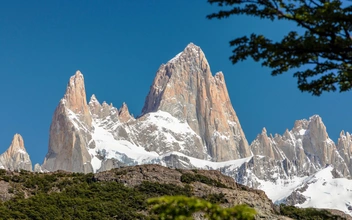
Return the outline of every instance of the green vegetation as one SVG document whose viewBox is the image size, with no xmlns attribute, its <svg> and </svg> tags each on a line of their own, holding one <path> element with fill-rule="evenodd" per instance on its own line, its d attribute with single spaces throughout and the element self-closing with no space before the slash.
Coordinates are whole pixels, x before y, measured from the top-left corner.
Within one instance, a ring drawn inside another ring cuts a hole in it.
<svg viewBox="0 0 352 220">
<path fill-rule="evenodd" d="M 233 64 L 251 58 L 257 62 L 272 69 L 272 75 L 278 75 L 293 70 L 293 76 L 297 78 L 298 88 L 302 91 L 308 92 L 318 96 L 323 92 L 336 91 L 337 89 L 341 92 L 349 91 L 352 87 L 352 38 L 351 34 L 352 30 L 352 7 L 349 1 L 333 0 L 228 0 L 208 0 L 209 3 L 218 5 L 222 9 L 217 12 L 206 16 L 210 19 L 215 18 L 221 19 L 231 16 L 241 16 L 245 15 L 261 19 L 265 19 L 277 22 L 282 22 L 291 23 L 298 27 L 294 30 L 288 32 L 278 41 L 273 40 L 261 34 L 253 34 L 245 36 L 239 36 L 230 42 L 230 46 L 233 47 L 233 54 L 230 58 Z M 234 31 L 238 27 L 234 24 Z"/>
<path fill-rule="evenodd" d="M 19 198 L 8 201 L 0 205 L 0 219 L 113 219 L 143 219 L 146 217 L 140 212 L 146 208 L 145 204 L 146 196 L 141 195 L 135 190 L 125 187 L 121 184 L 114 182 L 109 182 L 102 184 L 97 183 L 89 184 L 83 182 L 68 187 L 60 193 L 55 192 L 50 194 L 39 193 L 27 199 Z"/>
<path fill-rule="evenodd" d="M 209 194 L 205 196 L 203 196 L 203 200 L 204 199 L 212 203 L 217 204 L 226 203 L 228 202 L 226 198 L 225 199 L 225 194 L 221 193 L 218 193 L 214 194 Z"/>
<path fill-rule="evenodd" d="M 228 187 L 220 182 L 197 173 L 196 174 L 188 173 L 183 173 L 181 177 L 181 182 L 185 183 L 200 182 L 206 184 L 210 186 L 214 186 L 224 188 L 228 188 Z"/>
<path fill-rule="evenodd" d="M 292 206 L 281 205 L 280 208 L 280 214 L 283 215 L 290 217 L 294 219 L 311 220 L 315 220 L 336 219 L 341 219 L 341 217 L 332 214 L 326 210 L 322 210 L 311 208 L 307 208 L 303 209 Z"/>
<path fill-rule="evenodd" d="M 14 175 L 9 178 L 0 177 L 4 180 L 8 180 L 15 195 L 13 199 L 0 204 L 0 219 L 144 219 L 146 218 L 142 211 L 147 209 L 146 201 L 148 197 L 146 193 L 142 193 L 135 189 L 126 187 L 123 184 L 115 182 L 96 182 L 91 174 L 61 174 L 63 173 L 47 174 L 21 173 L 21 175 Z M 28 194 L 32 194 L 28 199 L 23 198 Z M 157 186 L 153 188 L 162 188 L 162 186 Z"/>
<path fill-rule="evenodd" d="M 152 210 L 153 213 L 158 215 L 161 219 L 180 220 L 191 220 L 193 214 L 201 212 L 203 216 L 207 219 L 212 220 L 228 220 L 232 219 L 243 220 L 250 220 L 255 218 L 256 211 L 246 205 L 238 205 L 234 207 L 228 208 L 224 208 L 216 204 L 198 198 L 181 196 L 166 196 L 158 198 L 153 198 L 148 200 L 149 204 L 153 205 Z"/>
<path fill-rule="evenodd" d="M 133 187 L 129 187 L 117 181 L 98 181 L 93 174 L 87 174 L 59 172 L 42 174 L 23 171 L 16 173 L 0 170 L 0 181 L 5 181 L 12 198 L 5 202 L 0 202 L 0 220 L 5 219 L 123 219 L 191 219 L 192 213 L 200 214 L 209 219 L 252 219 L 255 210 L 245 205 L 241 205 L 229 208 L 222 208 L 219 204 L 229 204 L 224 193 L 205 194 L 202 198 L 194 198 L 192 182 L 200 182 L 212 186 L 227 187 L 222 183 L 195 172 L 186 172 L 181 175 L 183 185 L 167 184 L 145 181 Z M 289 206 L 281 206 L 280 214 L 296 219 L 339 219 L 325 210 L 307 209 L 301 209 Z M 127 174 L 123 171 L 115 170 L 109 174 L 117 176 Z"/>
<path fill-rule="evenodd" d="M 177 186 L 173 184 L 157 184 L 152 182 L 144 181 L 142 184 L 136 187 L 136 190 L 140 191 L 140 192 L 145 194 L 149 197 L 156 197 L 162 195 L 168 195 L 172 196 L 179 195 L 188 196 L 192 196 L 192 190 L 191 186 L 187 184 L 183 187 Z"/>
<path fill-rule="evenodd" d="M 135 187 L 128 187 L 121 183 L 110 181 L 97 181 L 93 174 L 67 173 L 62 172 L 42 174 L 23 171 L 12 174 L 0 169 L 0 179 L 9 183 L 10 185 L 8 192 L 15 196 L 10 200 L 5 202 L 0 202 L 0 219 L 159 219 L 158 215 L 148 214 L 149 207 L 147 201 L 150 198 L 164 196 L 179 196 L 192 197 L 192 186 L 186 183 L 182 186 L 145 181 Z M 210 179 L 204 176 L 198 174 L 196 175 L 183 175 L 183 178 L 189 182 L 199 181 L 212 185 L 222 185 L 216 181 Z M 213 203 L 221 203 L 224 199 L 224 194 L 210 194 L 203 198 Z M 117 170 L 110 175 L 122 175 L 127 173 Z"/>
</svg>

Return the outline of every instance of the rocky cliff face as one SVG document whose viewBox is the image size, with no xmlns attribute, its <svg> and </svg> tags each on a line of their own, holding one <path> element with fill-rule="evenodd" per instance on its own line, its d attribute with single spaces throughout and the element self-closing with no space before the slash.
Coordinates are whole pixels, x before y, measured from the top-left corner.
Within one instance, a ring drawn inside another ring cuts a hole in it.
<svg viewBox="0 0 352 220">
<path fill-rule="evenodd" d="M 333 178 L 351 178 L 351 163 L 350 159 L 351 147 L 351 138 L 349 134 L 341 133 L 337 147 L 333 141 L 329 138 L 326 128 L 319 116 L 315 115 L 306 120 L 297 120 L 291 130 L 286 130 L 283 135 L 268 136 L 265 129 L 257 137 L 250 145 L 254 155 L 251 159 L 245 162 L 233 170 L 222 168 L 223 172 L 233 177 L 239 182 L 248 186 L 264 190 L 273 201 L 279 203 L 284 202 L 292 205 L 295 204 L 305 207 L 315 204 L 319 207 L 325 206 L 316 198 L 318 195 L 317 191 L 325 191 L 330 187 L 336 187 L 332 190 L 338 191 L 335 196 L 331 191 L 329 194 L 331 199 L 339 194 L 349 194 L 349 189 L 344 189 L 345 185 L 352 184 L 347 179 L 339 180 L 334 180 Z M 306 192 L 318 172 L 323 172 L 325 176 L 321 178 L 324 185 L 314 184 L 314 187 L 310 187 L 310 192 Z M 347 208 L 352 205 L 346 199 L 346 207 L 343 200 L 339 205 L 334 204 L 335 209 L 337 207 L 347 213 L 352 214 Z M 344 185 L 339 182 L 347 181 Z M 351 198 L 351 194 L 346 196 Z"/>
<path fill-rule="evenodd" d="M 32 171 L 32 163 L 28 154 L 25 148 L 23 139 L 21 135 L 19 134 L 15 134 L 13 138 L 12 142 L 10 146 L 4 153 L 0 155 L 0 169 L 5 169 L 13 171 L 17 171 L 22 169 L 25 170 Z"/>
<path fill-rule="evenodd" d="M 146 114 L 151 112 L 155 112 L 159 110 L 167 112 L 178 119 L 187 122 L 194 132 L 201 137 L 202 142 L 201 144 L 206 146 L 207 152 L 211 157 L 213 161 L 224 161 L 233 159 L 237 159 L 250 156 L 251 154 L 247 141 L 243 132 L 236 114 L 231 104 L 223 74 L 219 72 L 212 76 L 208 62 L 202 50 L 197 46 L 191 43 L 179 54 L 167 63 L 162 65 L 157 72 L 141 114 Z M 197 145 L 193 147 L 201 149 L 202 146 Z"/>
<path fill-rule="evenodd" d="M 333 165 L 338 173 L 340 177 L 349 177 L 351 174 L 348 168 L 347 164 L 349 164 L 348 158 L 344 159 L 339 153 L 338 149 L 343 152 L 347 152 L 348 151 L 346 146 L 348 142 L 347 138 L 341 137 L 340 145 L 337 149 L 334 142 L 329 137 L 327 133 L 326 128 L 319 116 L 315 115 L 308 120 L 300 120 L 296 121 L 291 131 L 286 130 L 283 135 L 277 135 L 268 137 L 265 130 L 252 142 L 251 147 L 254 154 L 264 156 L 280 163 L 282 167 L 284 161 L 291 170 L 286 169 L 286 175 L 303 176 L 311 175 L 320 170 L 328 165 Z M 270 169 L 270 167 L 265 168 Z"/>
<path fill-rule="evenodd" d="M 93 170 L 90 163 L 91 157 L 88 151 L 91 138 L 91 129 L 92 121 L 86 99 L 86 95 L 83 76 L 80 71 L 77 71 L 75 75 L 71 77 L 67 86 L 65 95 L 60 101 L 55 111 L 50 128 L 50 132 L 48 152 L 43 163 L 42 168 L 49 171 L 60 170 L 79 172 L 92 172 Z"/>
<path fill-rule="evenodd" d="M 352 175 L 352 135 L 347 132 L 342 131 L 338 140 L 337 148 L 339 153 L 346 163 L 348 167 L 347 167 L 349 171 L 350 175 Z"/>
</svg>

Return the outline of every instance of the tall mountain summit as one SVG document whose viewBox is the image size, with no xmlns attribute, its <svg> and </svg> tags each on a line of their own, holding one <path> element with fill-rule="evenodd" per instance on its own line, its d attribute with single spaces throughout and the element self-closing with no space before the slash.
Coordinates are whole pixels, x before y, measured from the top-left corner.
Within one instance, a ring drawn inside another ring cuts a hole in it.
<svg viewBox="0 0 352 220">
<path fill-rule="evenodd" d="M 159 68 L 142 110 L 142 114 L 146 114 L 151 112 L 155 112 L 159 110 L 167 112 L 178 119 L 187 122 L 194 132 L 201 137 L 202 142 L 201 144 L 207 148 L 207 152 L 213 161 L 223 161 L 241 158 L 251 156 L 249 146 L 242 129 L 240 123 L 231 103 L 228 93 L 223 73 L 219 72 L 213 76 L 211 72 L 209 64 L 202 50 L 191 42 L 184 50 L 171 60 Z"/>
</svg>

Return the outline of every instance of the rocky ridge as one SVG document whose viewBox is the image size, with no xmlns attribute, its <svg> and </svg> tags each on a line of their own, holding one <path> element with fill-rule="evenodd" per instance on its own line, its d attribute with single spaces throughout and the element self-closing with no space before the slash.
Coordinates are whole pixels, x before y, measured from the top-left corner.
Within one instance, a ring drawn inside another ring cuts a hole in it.
<svg viewBox="0 0 352 220">
<path fill-rule="evenodd" d="M 322 120 L 318 115 L 314 115 L 308 120 L 297 120 L 291 130 L 286 130 L 283 135 L 276 134 L 268 136 L 265 128 L 250 145 L 254 155 L 259 155 L 252 158 L 247 164 L 242 165 L 247 167 L 245 170 L 251 169 L 248 167 L 253 167 L 251 171 L 255 176 L 262 180 L 266 180 L 274 182 L 278 179 L 289 179 L 293 177 L 305 177 L 313 174 L 329 165 L 333 165 L 336 172 L 336 177 L 352 177 L 348 166 L 350 162 L 345 154 L 345 160 L 338 152 L 347 152 L 348 140 L 342 134 L 340 146 L 337 147 L 333 141 L 329 137 L 327 133 L 326 128 Z M 260 164 L 266 167 L 262 170 L 254 164 Z M 247 184 L 257 187 L 258 183 L 252 182 Z M 241 182 L 244 183 L 243 179 Z"/>
<path fill-rule="evenodd" d="M 274 202 L 279 203 L 295 204 L 306 208 L 308 204 L 317 204 L 317 207 L 336 207 L 337 202 L 332 202 L 335 195 L 344 195 L 339 197 L 339 209 L 352 216 L 352 205 L 351 207 L 352 196 L 351 189 L 348 187 L 352 185 L 351 174 L 351 162 L 349 156 L 351 149 L 350 135 L 341 132 L 337 146 L 329 137 L 322 120 L 317 114 L 308 119 L 298 120 L 294 123 L 292 130 L 286 130 L 283 135 L 268 135 L 265 127 L 262 131 L 251 144 L 251 148 L 255 156 L 241 165 L 229 171 L 226 167 L 222 168 L 222 172 L 233 177 L 238 182 L 254 188 L 262 189 Z M 309 188 L 313 180 L 319 172 L 324 172 L 324 184 L 320 185 L 316 184 Z M 325 198 L 325 202 L 330 200 L 331 204 L 323 204 L 316 200 L 324 196 L 324 191 L 330 195 Z M 312 195 L 308 193 L 312 187 L 321 190 Z"/>
<path fill-rule="evenodd" d="M 146 100 L 141 116 L 137 118 L 131 116 L 125 103 L 118 109 L 104 102 L 100 103 L 94 94 L 87 104 L 83 74 L 78 71 L 70 78 L 65 94 L 55 111 L 50 129 L 49 148 L 43 164 L 42 168 L 49 171 L 62 170 L 81 172 L 94 172 L 101 171 L 122 165 L 134 165 L 153 161 L 162 164 L 172 164 L 174 160 L 168 161 L 170 152 L 178 152 L 190 157 L 214 162 L 231 160 L 251 156 L 249 146 L 232 105 L 228 94 L 223 74 L 220 72 L 212 76 L 209 65 L 202 50 L 197 46 L 191 43 L 177 56 L 159 68 Z M 132 148 L 139 149 L 136 153 Z"/>
</svg>

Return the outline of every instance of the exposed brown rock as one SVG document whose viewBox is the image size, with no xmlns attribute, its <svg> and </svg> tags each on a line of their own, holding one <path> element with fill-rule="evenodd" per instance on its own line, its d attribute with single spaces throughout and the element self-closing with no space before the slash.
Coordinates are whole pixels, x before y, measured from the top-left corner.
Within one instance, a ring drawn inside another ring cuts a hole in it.
<svg viewBox="0 0 352 220">
<path fill-rule="evenodd" d="M 62 100 L 63 101 L 65 106 L 73 112 L 79 115 L 81 120 L 88 126 L 90 127 L 92 118 L 91 120 L 88 104 L 87 106 L 86 94 L 83 75 L 80 71 L 76 71 L 75 75 L 70 78 L 64 97 Z"/>
<path fill-rule="evenodd" d="M 119 110 L 118 115 L 119 113 L 119 119 L 122 123 L 126 123 L 127 122 L 133 118 L 130 114 L 126 103 L 123 103 L 120 109 Z"/>
<path fill-rule="evenodd" d="M 184 51 L 171 60 L 166 64 L 161 65 L 157 73 L 147 98 L 141 114 L 145 114 L 159 110 L 168 112 L 175 117 L 181 120 L 187 121 L 190 126 L 203 140 L 203 145 L 206 145 L 208 153 L 214 161 L 223 161 L 251 156 L 251 154 L 248 143 L 243 132 L 236 114 L 232 106 L 227 90 L 223 74 L 220 72 L 213 77 L 210 71 L 210 67 L 202 50 L 197 46 L 191 43 L 186 47 Z M 195 146 L 200 149 L 202 146 Z"/>
<path fill-rule="evenodd" d="M 0 201 L 7 201 L 11 199 L 16 195 L 9 193 L 9 188 L 11 188 L 10 183 L 2 180 L 0 180 Z"/>
<path fill-rule="evenodd" d="M 6 169 L 11 171 L 24 169 L 25 170 L 32 171 L 32 164 L 29 156 L 25 148 L 23 139 L 21 135 L 19 134 L 15 134 L 13 138 L 12 142 L 8 149 L 2 154 L 0 156 L 0 168 Z"/>
<path fill-rule="evenodd" d="M 101 107 L 101 105 L 94 94 L 93 94 L 90 99 L 89 104 L 90 111 L 92 115 L 99 115 L 101 110 L 102 105 Z"/>
<path fill-rule="evenodd" d="M 275 159 L 279 160 L 284 159 L 282 153 L 281 155 L 278 148 L 277 150 L 276 144 L 273 140 L 272 136 L 268 137 L 267 134 L 267 132 L 265 128 L 263 128 L 262 133 L 258 135 L 256 139 L 251 143 L 251 149 L 254 155 L 260 155 L 269 157 Z"/>
<path fill-rule="evenodd" d="M 303 139 L 303 144 L 305 152 L 311 161 L 315 163 L 321 167 L 332 164 L 338 171 L 342 173 L 343 176 L 349 176 L 350 174 L 343 160 L 339 154 L 335 145 L 335 144 L 328 136 L 325 125 L 323 124 L 322 119 L 318 116 L 312 116 L 309 121 L 309 124 L 307 130 L 309 130 L 309 135 L 305 135 Z"/>
<path fill-rule="evenodd" d="M 251 144 L 251 148 L 254 154 L 265 156 L 273 160 L 272 167 L 269 163 L 265 166 L 267 170 L 272 170 L 275 165 L 274 160 L 283 163 L 285 159 L 288 166 L 294 166 L 294 169 L 289 172 L 286 170 L 287 174 L 302 176 L 312 175 L 319 170 L 330 164 L 334 166 L 338 174 L 342 177 L 346 177 L 350 176 L 350 172 L 346 165 L 349 164 L 349 158 L 348 149 L 350 145 L 349 137 L 341 134 L 338 148 L 336 148 L 335 144 L 329 137 L 322 119 L 318 115 L 314 115 L 308 120 L 297 120 L 294 125 L 291 131 L 287 130 L 285 132 L 282 136 L 277 134 L 273 137 L 268 137 L 265 128 Z M 344 154 L 347 162 L 347 164 L 340 155 Z M 256 176 L 261 176 L 262 174 L 255 172 Z"/>
<path fill-rule="evenodd" d="M 76 172 L 93 172 L 92 168 L 90 164 L 91 157 L 88 152 L 88 144 L 91 139 L 91 133 L 92 120 L 86 100 L 86 95 L 83 76 L 80 71 L 77 71 L 75 75 L 70 78 L 64 97 L 60 102 L 55 111 L 50 128 L 50 132 L 48 152 L 45 158 L 42 168 L 45 170 L 53 171 L 58 170 L 64 170 Z"/>
<path fill-rule="evenodd" d="M 344 160 L 348 167 L 350 174 L 352 174 L 352 137 L 350 133 L 342 131 L 338 140 L 337 149 L 341 156 Z"/>
</svg>

